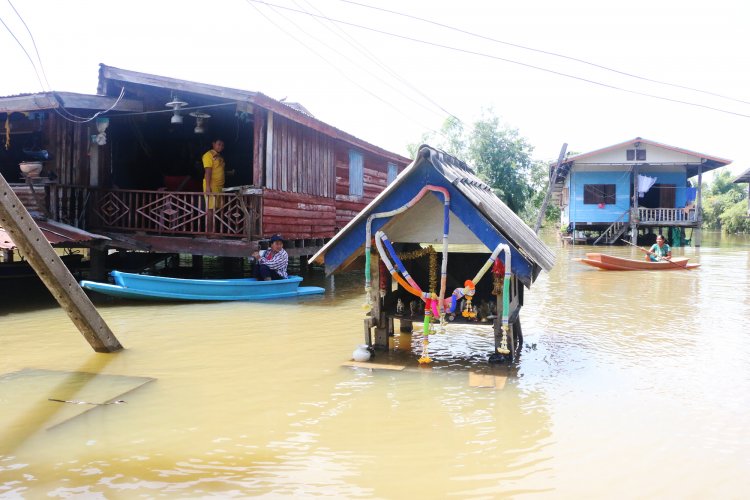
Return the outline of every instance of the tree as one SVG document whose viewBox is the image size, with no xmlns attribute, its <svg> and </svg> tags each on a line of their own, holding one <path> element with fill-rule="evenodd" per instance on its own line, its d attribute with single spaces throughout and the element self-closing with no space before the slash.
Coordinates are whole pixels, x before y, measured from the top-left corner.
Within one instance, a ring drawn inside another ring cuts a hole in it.
<svg viewBox="0 0 750 500">
<path fill-rule="evenodd" d="M 484 180 L 501 200 L 514 212 L 528 221 L 534 217 L 532 196 L 533 192 L 534 178 L 539 176 L 538 171 L 541 167 L 532 160 L 533 147 L 519 134 L 518 130 L 503 126 L 492 110 L 487 110 L 481 118 L 473 124 L 471 130 L 467 131 L 459 120 L 453 117 L 448 118 L 441 129 L 439 137 L 434 134 L 424 134 L 423 140 L 470 164 L 476 169 L 478 176 Z M 410 151 L 417 149 L 412 144 Z"/>
<path fill-rule="evenodd" d="M 733 183 L 729 170 L 723 169 L 715 175 L 711 185 L 705 190 L 706 194 L 703 205 L 703 225 L 708 228 L 720 229 L 733 233 L 750 231 L 750 220 L 746 218 L 747 208 L 746 191 L 738 184 Z"/>
</svg>

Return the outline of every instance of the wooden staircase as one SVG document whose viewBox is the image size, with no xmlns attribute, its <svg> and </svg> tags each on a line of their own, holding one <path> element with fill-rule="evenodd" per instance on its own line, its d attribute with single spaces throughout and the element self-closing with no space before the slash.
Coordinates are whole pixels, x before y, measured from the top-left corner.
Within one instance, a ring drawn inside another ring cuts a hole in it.
<svg viewBox="0 0 750 500">
<path fill-rule="evenodd" d="M 628 225 L 625 221 L 626 216 L 628 215 L 629 211 L 624 211 L 618 219 L 614 222 L 594 241 L 593 245 L 598 245 L 602 240 L 604 244 L 611 245 L 619 240 L 627 229 Z"/>
</svg>

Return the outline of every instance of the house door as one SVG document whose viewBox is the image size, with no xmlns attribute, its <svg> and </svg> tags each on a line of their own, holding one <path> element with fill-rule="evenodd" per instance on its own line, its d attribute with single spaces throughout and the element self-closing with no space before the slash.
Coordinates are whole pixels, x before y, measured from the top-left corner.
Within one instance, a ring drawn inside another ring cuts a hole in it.
<svg viewBox="0 0 750 500">
<path fill-rule="evenodd" d="M 659 190 L 659 208 L 675 208 L 675 201 L 676 185 L 672 184 L 657 184 L 656 186 Z"/>
</svg>

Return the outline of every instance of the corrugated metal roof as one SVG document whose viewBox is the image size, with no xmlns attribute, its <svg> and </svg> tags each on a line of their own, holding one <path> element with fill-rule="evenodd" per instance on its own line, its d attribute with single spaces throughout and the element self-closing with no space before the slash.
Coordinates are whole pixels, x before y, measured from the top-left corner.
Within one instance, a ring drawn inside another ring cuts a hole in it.
<svg viewBox="0 0 750 500">
<path fill-rule="evenodd" d="M 432 166 L 462 193 L 492 225 L 531 261 L 548 272 L 555 264 L 555 254 L 545 245 L 528 225 L 502 202 L 494 193 L 491 188 L 475 175 L 474 171 L 465 163 L 443 152 L 422 144 L 416 158 L 399 176 L 317 253 L 309 261 L 318 261 L 341 238 L 352 228 L 366 219 L 376 206 L 392 192 L 416 169 Z"/>
<path fill-rule="evenodd" d="M 37 224 L 49 242 L 54 246 L 70 246 L 75 243 L 89 242 L 95 240 L 109 240 L 110 238 L 92 233 L 64 224 L 57 222 L 36 220 Z M 0 226 L 0 249 L 5 249 L 9 250 L 17 248 L 15 244 L 8 233 Z"/>
<path fill-rule="evenodd" d="M 30 94 L 20 94 L 12 96 L 0 96 L 0 112 L 23 112 L 35 110 L 44 110 L 57 109 L 62 107 L 95 110 L 105 110 L 110 108 L 114 111 L 139 112 L 143 110 L 143 106 L 141 102 L 128 99 L 117 100 L 117 98 L 103 95 L 94 95 L 66 92 L 42 92 Z"/>
<path fill-rule="evenodd" d="M 466 164 L 444 152 L 423 146 L 419 152 L 419 156 L 429 154 L 429 160 L 435 168 L 445 176 L 460 192 L 466 196 L 493 225 L 502 234 L 533 261 L 548 272 L 555 264 L 555 254 L 545 245 L 528 225 L 495 195 L 491 188 L 475 175 L 473 170 Z"/>
<path fill-rule="evenodd" d="M 737 177 L 733 182 L 736 183 L 746 183 L 750 182 L 750 169 L 748 169 Z"/>
</svg>

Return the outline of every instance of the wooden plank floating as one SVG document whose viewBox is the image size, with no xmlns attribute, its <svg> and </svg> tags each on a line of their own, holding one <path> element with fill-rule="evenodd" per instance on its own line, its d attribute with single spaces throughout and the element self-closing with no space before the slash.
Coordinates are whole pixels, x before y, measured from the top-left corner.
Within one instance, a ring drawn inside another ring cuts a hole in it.
<svg viewBox="0 0 750 500">
<path fill-rule="evenodd" d="M 507 377 L 488 373 L 469 372 L 469 387 L 503 389 L 507 381 Z"/>
<path fill-rule="evenodd" d="M 12 238 L 17 247 L 23 254 L 36 273 L 82 334 L 96 352 L 114 352 L 122 349 L 122 346 L 63 262 L 57 254 L 2 175 L 0 175 L 0 223 Z"/>
<path fill-rule="evenodd" d="M 399 371 L 404 370 L 405 365 L 399 365 L 385 364 L 369 362 L 359 362 L 351 360 L 341 364 L 344 366 L 360 368 L 377 369 Z"/>
</svg>

